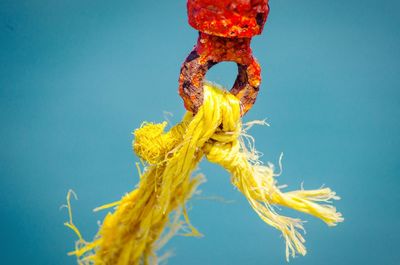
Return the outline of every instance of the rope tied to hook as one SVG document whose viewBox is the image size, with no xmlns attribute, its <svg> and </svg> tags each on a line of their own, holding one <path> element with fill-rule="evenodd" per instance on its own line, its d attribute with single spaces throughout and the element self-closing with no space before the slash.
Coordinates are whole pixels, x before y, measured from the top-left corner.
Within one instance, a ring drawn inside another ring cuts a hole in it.
<svg viewBox="0 0 400 265">
<path fill-rule="evenodd" d="M 281 215 L 275 210 L 274 205 L 284 206 L 317 217 L 330 226 L 334 226 L 343 220 L 342 215 L 329 203 L 340 198 L 329 188 L 283 192 L 277 184 L 273 166 L 269 164 L 265 165 L 261 162 L 251 137 L 243 126 L 241 119 L 251 108 L 255 102 L 261 81 L 261 67 L 253 56 L 250 46 L 252 37 L 261 33 L 269 12 L 268 0 L 188 0 L 187 4 L 189 20 L 189 24 L 199 31 L 199 37 L 196 45 L 182 65 L 179 80 L 179 92 L 184 101 L 187 112 L 182 121 L 165 132 L 167 122 L 157 124 L 144 122 L 140 128 L 134 131 L 133 150 L 145 163 L 144 172 L 138 167 L 140 180 L 136 189 L 123 196 L 121 200 L 96 208 L 95 211 L 115 208 L 104 219 L 93 241 L 86 241 L 73 221 L 70 197 L 75 194 L 71 191 L 67 194 L 67 204 L 69 221 L 64 224 L 74 231 L 78 238 L 74 251 L 68 254 L 76 256 L 79 265 L 137 265 L 158 264 L 168 257 L 168 252 L 158 258 L 157 253 L 178 231 L 185 236 L 201 236 L 200 232 L 191 224 L 186 208 L 186 204 L 204 180 L 203 175 L 191 176 L 204 156 L 210 161 L 220 165 L 230 173 L 232 183 L 246 198 L 251 206 L 263 221 L 281 232 L 286 244 L 286 259 L 297 254 L 306 255 L 305 241 L 301 233 L 303 229 L 302 220 Z M 216 64 L 224 61 L 237 62 L 238 74 L 230 93 L 204 81 L 207 71 Z"/>
</svg>

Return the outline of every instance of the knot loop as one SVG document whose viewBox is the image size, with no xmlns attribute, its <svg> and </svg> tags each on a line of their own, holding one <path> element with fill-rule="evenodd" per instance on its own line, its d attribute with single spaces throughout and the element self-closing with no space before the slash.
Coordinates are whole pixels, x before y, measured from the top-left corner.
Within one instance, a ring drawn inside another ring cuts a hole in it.
<svg viewBox="0 0 400 265">
<path fill-rule="evenodd" d="M 221 145 L 226 144 L 225 150 L 228 150 L 227 146 L 234 146 L 239 149 L 237 141 L 240 134 L 241 128 L 239 100 L 227 91 L 214 87 L 207 82 L 204 87 L 207 99 L 203 110 L 199 115 L 203 117 L 203 122 L 208 123 L 205 128 L 208 132 L 206 137 L 202 137 L 200 148 L 204 146 L 203 150 L 217 148 Z M 135 140 L 133 143 L 133 148 L 136 154 L 142 159 L 146 161 L 150 164 L 157 164 L 165 160 L 170 152 L 184 140 L 184 135 L 187 129 L 190 119 L 194 118 L 193 114 L 188 113 L 182 122 L 176 125 L 168 132 L 164 132 L 167 123 L 165 122 L 158 124 L 144 122 L 140 128 L 134 131 Z M 214 151 L 216 154 L 218 151 Z"/>
<path fill-rule="evenodd" d="M 203 149 L 206 157 L 209 161 L 220 165 L 226 169 L 230 172 L 234 171 L 240 163 L 240 157 L 237 156 L 240 150 L 240 146 L 237 140 L 230 142 L 226 143 L 222 142 L 211 141 L 206 144 Z"/>
</svg>

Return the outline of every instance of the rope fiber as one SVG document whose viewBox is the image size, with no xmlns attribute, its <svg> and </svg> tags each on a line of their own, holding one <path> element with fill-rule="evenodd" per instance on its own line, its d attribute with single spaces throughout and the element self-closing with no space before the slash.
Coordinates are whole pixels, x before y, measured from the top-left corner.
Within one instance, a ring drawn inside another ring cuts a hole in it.
<svg viewBox="0 0 400 265">
<path fill-rule="evenodd" d="M 209 161 L 220 165 L 231 174 L 231 182 L 247 199 L 252 207 L 264 222 L 281 231 L 286 243 L 286 259 L 297 254 L 306 255 L 305 241 L 300 231 L 304 230 L 301 220 L 280 215 L 272 205 L 282 205 L 315 216 L 331 227 L 344 220 L 341 215 L 330 203 L 331 200 L 339 199 L 331 189 L 327 188 L 282 192 L 277 185 L 272 165 L 263 165 L 258 159 L 257 153 L 251 144 L 245 130 L 242 126 L 239 100 L 231 94 L 207 82 L 204 86 L 204 102 L 195 115 L 188 111 L 182 121 L 173 127 L 168 132 L 164 132 L 167 123 L 156 124 L 144 122 L 134 133 L 133 149 L 146 165 L 144 173 L 140 173 L 140 181 L 137 188 L 126 195 L 119 201 L 97 208 L 99 210 L 115 207 L 114 211 L 107 214 L 96 236 L 92 242 L 85 241 L 72 221 L 72 213 L 70 203 L 70 192 L 67 197 L 70 221 L 65 224 L 78 235 L 75 251 L 68 254 L 77 256 L 78 264 L 121 265 L 158 264 L 164 257 L 157 258 L 156 252 L 175 234 L 184 227 L 190 231 L 184 235 L 193 236 L 202 236 L 190 223 L 185 205 L 205 178 L 201 175 L 190 177 L 204 155 Z"/>
</svg>

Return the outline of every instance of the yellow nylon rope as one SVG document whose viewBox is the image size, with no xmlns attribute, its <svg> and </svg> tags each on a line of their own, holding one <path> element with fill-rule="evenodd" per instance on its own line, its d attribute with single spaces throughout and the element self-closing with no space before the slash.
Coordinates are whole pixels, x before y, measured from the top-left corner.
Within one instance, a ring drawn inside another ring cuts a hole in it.
<svg viewBox="0 0 400 265">
<path fill-rule="evenodd" d="M 70 192 L 68 198 L 70 221 L 65 225 L 75 231 L 79 238 L 75 251 L 69 254 L 77 256 L 79 264 L 119 265 L 156 264 L 160 261 L 155 252 L 159 249 L 184 225 L 192 231 L 186 235 L 197 236 L 201 234 L 190 224 L 185 207 L 185 204 L 203 180 L 203 176 L 190 177 L 204 155 L 210 161 L 220 165 L 230 172 L 232 184 L 240 190 L 263 221 L 281 231 L 286 243 L 286 257 L 293 256 L 297 253 L 305 255 L 306 251 L 303 238 L 299 231 L 304 229 L 301 220 L 279 215 L 271 205 L 277 204 L 319 217 L 330 226 L 342 221 L 342 216 L 332 205 L 326 204 L 333 199 L 340 199 L 328 188 L 283 192 L 277 187 L 272 166 L 263 165 L 258 159 L 256 151 L 244 144 L 239 102 L 233 95 L 207 83 L 204 87 L 204 103 L 195 116 L 188 112 L 180 123 L 167 132 L 163 132 L 167 123 L 158 124 L 146 123 L 134 132 L 135 139 L 133 145 L 135 151 L 148 165 L 141 177 L 138 187 L 118 201 L 98 208 L 103 209 L 115 207 L 115 211 L 106 216 L 93 242 L 85 242 L 73 222 L 70 203 Z M 179 219 L 183 214 L 184 220 Z"/>
</svg>

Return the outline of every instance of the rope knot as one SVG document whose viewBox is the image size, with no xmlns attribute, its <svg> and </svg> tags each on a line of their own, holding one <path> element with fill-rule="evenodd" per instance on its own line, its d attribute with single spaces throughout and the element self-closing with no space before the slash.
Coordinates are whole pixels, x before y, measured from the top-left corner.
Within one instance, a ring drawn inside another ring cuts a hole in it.
<svg viewBox="0 0 400 265">
<path fill-rule="evenodd" d="M 236 155 L 240 152 L 240 148 L 238 140 L 227 143 L 212 141 L 206 143 L 203 149 L 206 157 L 209 161 L 220 165 L 230 171 L 235 170 L 240 163 L 240 158 Z"/>
</svg>

